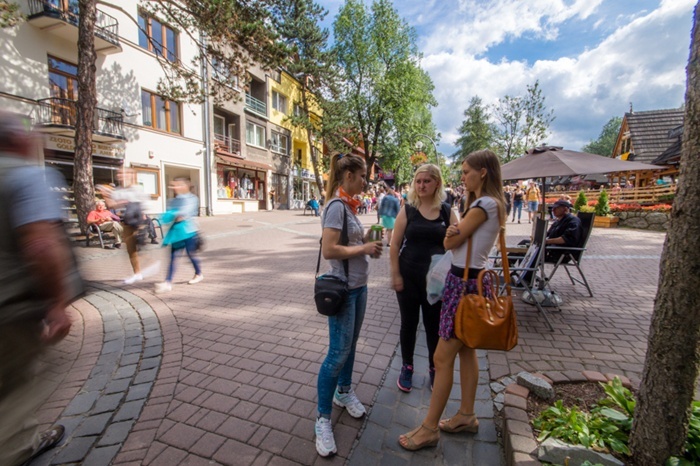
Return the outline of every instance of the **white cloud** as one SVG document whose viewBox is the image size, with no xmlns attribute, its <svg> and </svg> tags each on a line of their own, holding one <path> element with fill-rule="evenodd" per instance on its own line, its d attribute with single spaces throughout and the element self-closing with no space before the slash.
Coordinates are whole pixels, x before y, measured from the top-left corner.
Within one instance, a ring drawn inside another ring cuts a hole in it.
<svg viewBox="0 0 700 466">
<path fill-rule="evenodd" d="M 471 96 L 479 95 L 486 104 L 492 104 L 505 94 L 516 95 L 524 93 L 527 85 L 539 80 L 548 106 L 555 111 L 556 119 L 551 128 L 552 136 L 548 142 L 576 150 L 597 136 L 604 125 L 612 116 L 623 116 L 632 101 L 636 110 L 675 108 L 682 104 L 685 90 L 685 68 L 688 57 L 694 0 L 642 0 L 631 2 L 592 0 L 396 0 L 395 6 L 408 23 L 415 27 L 419 35 L 419 45 L 424 56 L 421 63 L 433 80 L 439 105 L 433 112 L 434 120 L 443 137 L 439 149 L 445 153 L 453 153 L 458 129 Z M 321 4 L 330 10 L 329 24 L 337 13 L 342 0 L 322 0 Z M 575 30 L 608 35 L 588 43 Z M 548 59 L 536 59 L 544 42 Z M 487 56 L 495 47 L 505 56 L 495 58 Z"/>
<path fill-rule="evenodd" d="M 664 1 L 654 10 L 642 15 L 629 14 L 627 23 L 617 26 L 612 34 L 598 44 L 588 44 L 586 50 L 578 55 L 551 60 L 538 60 L 531 64 L 504 59 L 497 63 L 477 58 L 486 47 L 478 44 L 497 44 L 509 37 L 519 37 L 527 28 L 515 29 L 514 24 L 550 24 L 551 31 L 558 31 L 558 41 L 570 40 L 564 29 L 558 30 L 558 24 L 574 17 L 589 18 L 594 10 L 583 1 L 567 7 L 560 2 L 543 0 L 534 2 L 514 2 L 516 6 L 497 21 L 495 6 L 482 9 L 453 33 L 446 32 L 463 18 L 453 18 L 452 23 L 439 26 L 439 31 L 424 39 L 426 53 L 422 64 L 432 77 L 439 106 L 434 112 L 434 119 L 443 136 L 441 150 L 451 154 L 463 113 L 471 96 L 478 95 L 487 103 L 494 103 L 503 95 L 524 93 L 526 86 L 539 79 L 549 107 L 554 109 L 557 118 L 552 126 L 552 136 L 549 142 L 577 149 L 598 135 L 604 123 L 612 116 L 623 116 L 632 101 L 636 110 L 678 107 L 682 102 L 685 85 L 685 67 L 688 56 L 693 0 Z M 602 19 L 594 19 L 600 27 L 612 27 L 601 23 Z M 505 7 L 505 2 L 497 2 L 498 7 Z M 463 46 L 456 45 L 462 39 Z"/>
</svg>

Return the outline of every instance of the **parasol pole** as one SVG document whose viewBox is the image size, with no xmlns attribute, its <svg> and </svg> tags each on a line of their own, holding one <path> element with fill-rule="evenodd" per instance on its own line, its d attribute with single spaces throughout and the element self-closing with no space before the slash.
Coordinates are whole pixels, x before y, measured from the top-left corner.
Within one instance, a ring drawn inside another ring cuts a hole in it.
<svg viewBox="0 0 700 466">
<path fill-rule="evenodd" d="M 542 177 L 542 208 L 540 209 L 542 213 L 542 219 L 546 219 L 547 208 L 546 203 L 546 177 Z"/>
</svg>

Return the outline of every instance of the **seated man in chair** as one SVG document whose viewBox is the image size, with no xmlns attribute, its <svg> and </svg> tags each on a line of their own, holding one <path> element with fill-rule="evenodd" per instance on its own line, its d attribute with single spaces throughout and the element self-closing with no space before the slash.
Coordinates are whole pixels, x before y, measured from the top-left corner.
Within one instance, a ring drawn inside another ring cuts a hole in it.
<svg viewBox="0 0 700 466">
<path fill-rule="evenodd" d="M 556 219 L 547 231 L 546 245 L 568 247 L 580 247 L 580 243 L 582 239 L 582 234 L 583 230 L 581 220 L 577 217 L 571 214 L 572 205 L 566 200 L 560 199 L 555 202 L 553 206 L 552 213 Z M 557 250 L 545 249 L 545 261 L 548 262 L 556 263 L 564 253 Z M 564 262 L 569 262 L 569 256 L 565 256 Z"/>
<path fill-rule="evenodd" d="M 95 209 L 88 214 L 87 219 L 87 224 L 96 224 L 101 231 L 112 232 L 115 237 L 114 247 L 118 248 L 121 246 L 123 230 L 119 217 L 107 210 L 104 201 L 98 200 L 96 203 Z"/>
</svg>

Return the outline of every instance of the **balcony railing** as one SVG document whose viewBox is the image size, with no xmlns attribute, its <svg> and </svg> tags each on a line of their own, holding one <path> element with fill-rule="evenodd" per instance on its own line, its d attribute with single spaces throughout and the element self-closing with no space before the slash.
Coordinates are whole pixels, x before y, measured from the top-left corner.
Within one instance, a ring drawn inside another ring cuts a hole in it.
<svg viewBox="0 0 700 466">
<path fill-rule="evenodd" d="M 29 19 L 40 16 L 46 16 L 61 20 L 74 26 L 78 27 L 79 21 L 79 9 L 77 0 L 72 0 L 65 2 L 62 0 L 29 0 Z M 95 35 L 114 45 L 119 47 L 118 21 L 113 17 L 97 9 L 95 28 Z"/>
<path fill-rule="evenodd" d="M 75 127 L 77 120 L 77 102 L 69 99 L 53 98 L 40 99 L 35 110 L 34 124 L 38 126 L 54 126 Z M 112 137 L 116 139 L 125 139 L 122 114 L 120 113 L 97 107 L 95 110 L 93 125 L 93 131 L 97 134 Z"/>
<path fill-rule="evenodd" d="M 253 112 L 265 117 L 267 117 L 267 107 L 266 103 L 258 99 L 247 93 L 246 94 L 246 108 L 250 109 Z"/>
<path fill-rule="evenodd" d="M 217 145 L 228 153 L 240 155 L 240 141 L 224 135 L 219 134 L 215 134 L 214 137 L 215 143 Z"/>
</svg>

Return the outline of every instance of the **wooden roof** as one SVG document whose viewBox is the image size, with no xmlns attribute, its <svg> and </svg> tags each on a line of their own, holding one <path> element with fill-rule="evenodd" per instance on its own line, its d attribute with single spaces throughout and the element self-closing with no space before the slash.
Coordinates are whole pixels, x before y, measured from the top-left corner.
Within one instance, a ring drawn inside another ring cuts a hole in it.
<svg viewBox="0 0 700 466">
<path fill-rule="evenodd" d="M 630 132 L 634 154 L 634 161 L 646 163 L 651 163 L 669 148 L 676 141 L 673 139 L 669 139 L 669 131 L 674 129 L 683 124 L 684 109 L 670 109 L 668 110 L 660 110 L 633 112 L 625 114 L 625 119 Z"/>
</svg>

